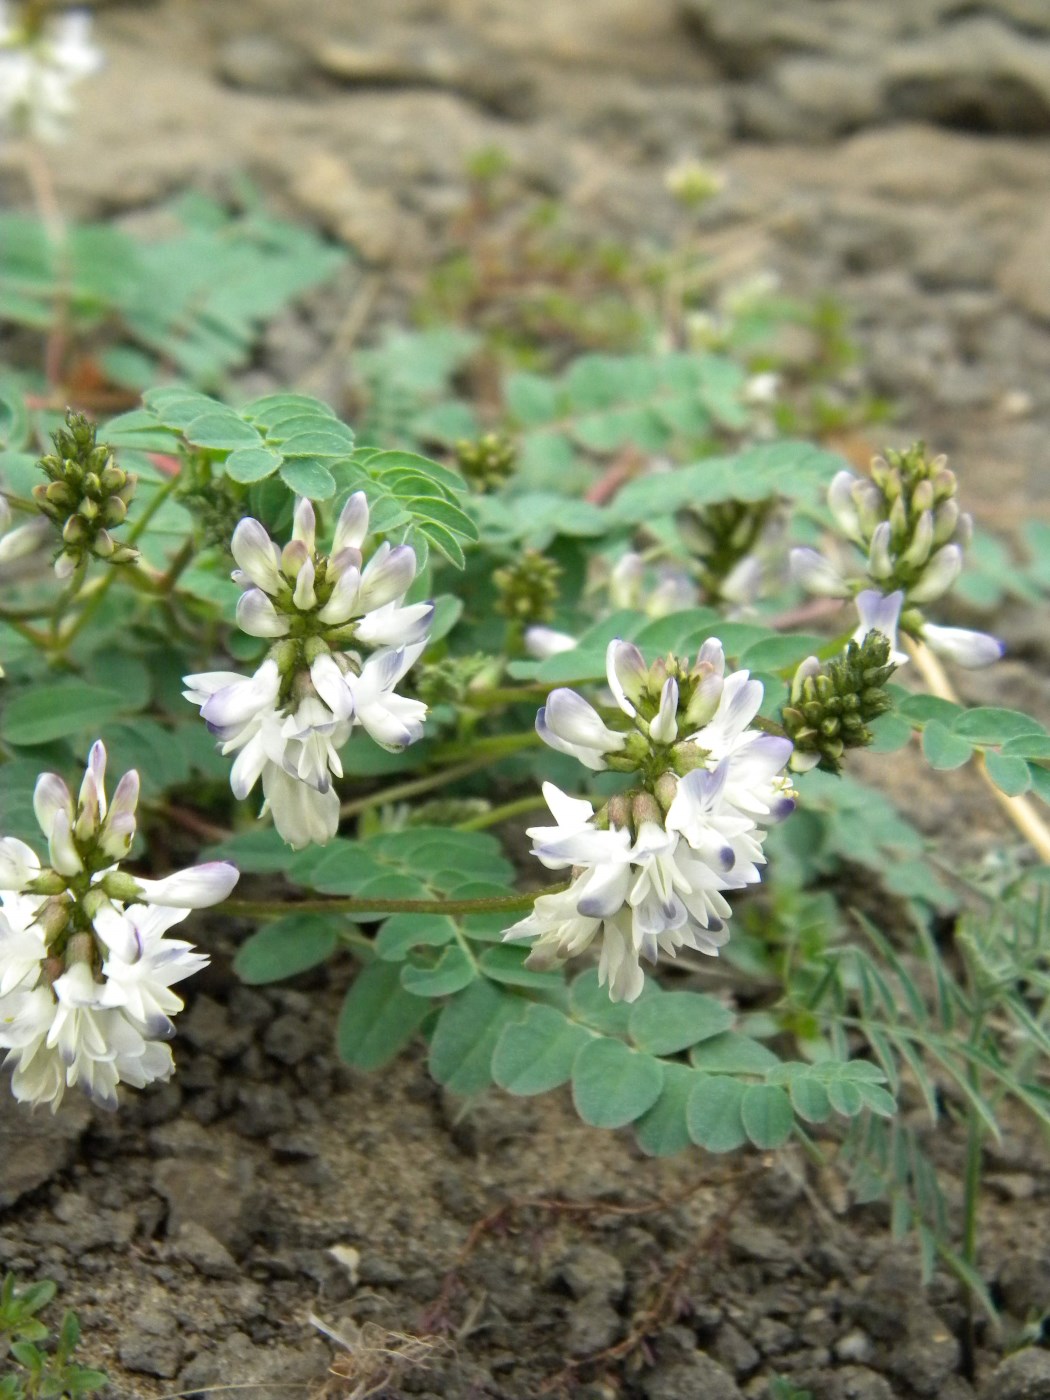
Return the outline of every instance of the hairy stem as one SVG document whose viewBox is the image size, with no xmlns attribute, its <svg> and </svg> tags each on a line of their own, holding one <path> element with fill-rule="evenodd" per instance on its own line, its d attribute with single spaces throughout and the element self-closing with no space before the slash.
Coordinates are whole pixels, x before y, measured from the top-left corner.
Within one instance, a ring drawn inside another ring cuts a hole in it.
<svg viewBox="0 0 1050 1400">
<path fill-rule="evenodd" d="M 983 753 L 978 752 L 974 755 L 978 772 L 998 804 L 1020 833 L 1032 846 L 1044 862 L 1050 863 L 1050 830 L 1025 796 L 1008 796 L 997 787 L 987 770 Z M 904 643 L 931 694 L 955 704 L 961 704 L 960 700 L 939 660 L 924 643 L 905 636 Z"/>
<path fill-rule="evenodd" d="M 533 811 L 545 809 L 546 803 L 540 794 L 531 794 L 508 802 L 457 824 L 453 829 L 461 831 L 474 831 L 481 830 L 511 818 Z"/>
<path fill-rule="evenodd" d="M 564 882 L 535 892 L 488 898 L 458 900 L 417 900 L 347 897 L 313 898 L 297 901 L 275 900 L 249 900 L 227 899 L 222 906 L 224 913 L 240 917 L 276 917 L 296 913 L 394 914 L 399 913 L 435 914 L 460 916 L 483 913 L 511 913 L 529 910 L 541 895 L 561 892 L 569 886 Z"/>
</svg>

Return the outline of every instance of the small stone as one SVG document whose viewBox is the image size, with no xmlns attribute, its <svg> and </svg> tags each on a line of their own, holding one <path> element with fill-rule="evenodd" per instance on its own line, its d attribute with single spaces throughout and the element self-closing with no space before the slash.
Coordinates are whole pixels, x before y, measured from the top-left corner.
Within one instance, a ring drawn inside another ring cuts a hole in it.
<svg viewBox="0 0 1050 1400">
<path fill-rule="evenodd" d="M 1029 1348 L 1014 1354 L 999 1364 L 979 1393 L 982 1400 L 1050 1400 L 1050 1352 L 1037 1348 Z"/>
<path fill-rule="evenodd" d="M 267 1030 L 263 1042 L 266 1053 L 285 1065 L 295 1065 L 315 1051 L 318 1047 L 319 1038 L 309 1023 L 300 1016 L 285 1013 L 276 1019 Z"/>
<path fill-rule="evenodd" d="M 195 1221 L 186 1221 L 181 1226 L 174 1240 L 174 1247 L 178 1254 L 205 1276 L 215 1278 L 234 1278 L 239 1272 L 236 1261 L 222 1243 L 204 1227 Z"/>
<path fill-rule="evenodd" d="M 241 1024 L 231 1024 L 226 1008 L 208 996 L 200 994 L 194 998 L 185 1014 L 180 1018 L 179 1033 L 194 1048 L 214 1054 L 221 1060 L 231 1059 L 242 1053 L 250 1044 L 252 1037 L 251 1027 Z"/>
<path fill-rule="evenodd" d="M 554 1281 L 563 1283 L 574 1299 L 595 1298 L 614 1303 L 623 1297 L 626 1284 L 623 1266 L 615 1256 L 593 1245 L 584 1244 L 572 1248 L 559 1263 L 553 1272 Z"/>
<path fill-rule="evenodd" d="M 88 1102 L 78 1095 L 70 1095 L 57 1116 L 45 1112 L 31 1113 L 27 1107 L 11 1098 L 5 1080 L 0 1083 L 0 1160 L 3 1164 L 0 1174 L 0 1210 L 5 1209 L 67 1167 L 74 1158 L 80 1138 L 89 1125 L 91 1112 Z"/>
<path fill-rule="evenodd" d="M 864 1366 L 849 1365 L 835 1371 L 826 1392 L 826 1400 L 894 1400 L 894 1392 L 885 1378 Z"/>
<path fill-rule="evenodd" d="M 730 1322 L 720 1328 L 714 1344 L 710 1349 L 714 1358 L 729 1370 L 739 1379 L 747 1377 L 759 1366 L 761 1359 L 759 1352 L 751 1342 Z"/>
<path fill-rule="evenodd" d="M 120 1341 L 119 1350 L 120 1361 L 128 1370 L 165 1379 L 172 1379 L 177 1373 L 185 1352 L 185 1347 L 178 1333 L 176 1320 L 170 1311 L 158 1305 L 144 1305 L 133 1313 Z"/>
<path fill-rule="evenodd" d="M 697 1353 L 690 1357 L 657 1367 L 641 1379 L 641 1391 L 646 1400 L 702 1400 L 742 1400 L 742 1394 L 734 1379 L 725 1369 L 703 1353 Z"/>
<path fill-rule="evenodd" d="M 863 1362 L 869 1359 L 873 1351 L 873 1345 L 871 1340 L 865 1332 L 855 1328 L 835 1342 L 832 1349 L 836 1358 L 841 1361 L 848 1362 Z"/>
<path fill-rule="evenodd" d="M 763 1226 L 741 1223 L 733 1228 L 728 1239 L 736 1256 L 764 1263 L 788 1263 L 796 1257 L 796 1251 L 792 1243 L 772 1229 Z"/>
<path fill-rule="evenodd" d="M 608 1304 L 591 1295 L 569 1309 L 566 1319 L 566 1332 L 565 1343 L 568 1354 L 574 1357 L 586 1357 L 601 1351 L 614 1343 L 620 1335 L 622 1324 L 619 1314 Z"/>
<path fill-rule="evenodd" d="M 234 1127 L 246 1137 L 261 1138 L 290 1129 L 295 1123 L 294 1106 L 288 1092 L 278 1085 L 262 1083 L 243 1086 L 239 1092 L 240 1107 L 234 1119 Z"/>
<path fill-rule="evenodd" d="M 998 1280 L 1006 1310 L 1015 1317 L 1021 1319 L 1044 1316 L 1050 1309 L 1050 1260 L 1040 1249 L 1022 1249 L 1010 1255 L 999 1271 Z"/>
<path fill-rule="evenodd" d="M 216 64 L 220 77 L 231 86 L 244 90 L 278 95 L 298 93 L 309 74 L 310 64 L 305 54 L 286 39 L 279 39 L 267 33 L 243 33 L 235 36 L 225 42 L 219 51 Z"/>
</svg>

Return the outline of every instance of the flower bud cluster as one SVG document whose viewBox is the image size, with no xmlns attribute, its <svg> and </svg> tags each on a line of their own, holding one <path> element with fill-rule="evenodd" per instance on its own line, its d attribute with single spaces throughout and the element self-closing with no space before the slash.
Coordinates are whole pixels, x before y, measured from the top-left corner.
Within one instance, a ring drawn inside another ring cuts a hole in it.
<svg viewBox="0 0 1050 1400">
<path fill-rule="evenodd" d="M 775 498 L 757 501 L 726 501 L 680 510 L 675 520 L 684 543 L 696 560 L 705 602 L 751 603 L 759 594 L 766 571 L 765 558 L 781 532 L 781 515 Z"/>
<path fill-rule="evenodd" d="M 880 614 L 879 628 L 890 639 L 896 664 L 908 659 L 896 649 L 897 626 L 965 666 L 982 666 L 1002 655 L 1002 646 L 992 637 L 965 629 L 941 628 L 926 622 L 922 608 L 947 594 L 962 572 L 964 550 L 972 537 L 972 517 L 961 511 L 957 499 L 957 481 L 944 456 L 930 458 L 921 442 L 903 452 L 891 452 L 873 460 L 870 477 L 859 477 L 844 469 L 833 478 L 828 493 L 828 505 L 843 536 L 862 552 L 864 574 L 850 578 L 817 551 L 807 548 L 792 549 L 791 566 L 794 579 L 811 593 L 844 598 L 855 596 L 863 624 L 857 639 L 865 635 L 864 614 Z"/>
<path fill-rule="evenodd" d="M 138 1086 L 171 1076 L 174 1064 L 165 1041 L 174 1033 L 171 1018 L 183 1005 L 170 988 L 208 962 L 190 944 L 166 937 L 167 930 L 193 910 L 223 901 L 239 878 L 236 868 L 224 862 L 204 864 L 155 881 L 134 877 L 117 868 L 134 841 L 139 780 L 134 770 L 124 774 L 107 804 L 105 785 L 106 750 L 96 741 L 76 801 L 58 774 L 42 774 L 34 790 L 34 812 L 48 843 L 48 865 L 43 865 L 31 847 L 14 837 L 0 838 L 0 1043 L 13 1067 L 12 1089 L 18 1099 L 58 1107 L 67 1087 L 80 1086 L 101 1106 L 116 1107 L 116 1085 L 122 1081 Z"/>
<path fill-rule="evenodd" d="M 96 441 L 96 427 L 81 414 L 69 410 L 65 415 L 66 426 L 52 433 L 55 452 L 41 458 L 39 465 L 49 482 L 35 486 L 32 494 L 39 508 L 61 532 L 63 546 L 55 561 L 55 572 L 60 578 L 67 579 L 94 557 L 115 565 L 137 561 L 139 551 L 115 541 L 111 532 L 123 524 L 136 487 L 136 477 L 117 466 L 109 447 Z"/>
<path fill-rule="evenodd" d="M 542 624 L 550 621 L 558 595 L 558 584 L 562 571 L 558 564 L 538 550 L 526 547 L 512 563 L 494 572 L 492 581 L 496 591 L 495 612 L 514 622 Z"/>
<path fill-rule="evenodd" d="M 753 727 L 764 689 L 743 670 L 726 675 L 722 644 L 711 638 L 691 666 L 670 655 L 648 667 L 635 645 L 615 639 L 607 651 L 607 679 L 620 713 L 618 730 L 606 725 L 598 711 L 573 690 L 555 689 L 537 717 L 537 731 L 553 749 L 574 755 L 589 768 L 639 773 L 640 786 L 611 799 L 600 812 L 546 783 L 543 792 L 558 825 L 530 830 L 536 855 L 547 868 L 573 870 L 568 890 L 538 898 L 531 914 L 506 931 L 506 940 L 533 939 L 528 965 L 540 968 L 556 965 L 600 942 L 599 977 L 614 1000 L 635 1000 L 645 983 L 639 960 L 656 961 L 660 951 L 673 956 L 682 946 L 714 956 L 729 937 L 725 924 L 732 912 L 725 893 L 759 881 L 766 827 L 794 810 L 794 794 L 783 770 L 792 752 L 791 741 Z"/>
<path fill-rule="evenodd" d="M 356 726 L 362 726 L 380 746 L 396 752 L 420 737 L 427 706 L 395 693 L 395 687 L 424 650 L 434 609 L 431 602 L 404 605 L 416 572 L 416 556 L 410 546 L 382 543 L 365 565 L 362 553 L 370 512 L 362 491 L 350 496 L 337 522 L 330 554 L 317 550 L 315 512 L 308 499 L 297 502 L 291 541 L 281 549 L 256 519 L 244 518 L 234 532 L 230 547 L 238 566 L 232 576 L 243 590 L 236 613 L 242 631 L 272 641 L 265 659 L 250 678 L 233 672 L 207 672 L 184 677 L 186 698 L 196 705 L 226 754 L 238 753 L 231 774 L 231 789 L 243 800 L 261 778 L 265 802 L 283 839 L 296 848 L 329 841 L 338 829 L 339 800 L 331 778 L 343 776 L 338 752 Z"/>
<path fill-rule="evenodd" d="M 82 10 L 56 14 L 43 0 L 26 0 L 12 7 L 8 0 L 0 0 L 0 124 L 16 134 L 52 142 L 63 139 L 74 111 L 72 89 L 77 81 L 99 69 L 102 55 L 90 40 L 90 15 Z"/>
<path fill-rule="evenodd" d="M 851 639 L 843 655 L 823 664 L 813 655 L 800 664 L 793 680 L 790 701 L 782 710 L 782 725 L 795 746 L 790 765 L 798 772 L 817 767 L 836 773 L 841 770 L 841 758 L 846 749 L 867 746 L 874 738 L 867 725 L 893 705 L 883 686 L 896 668 L 889 658 L 890 642 L 882 632 L 872 629 L 859 643 Z"/>
<path fill-rule="evenodd" d="M 513 475 L 517 466 L 517 449 L 509 439 L 498 433 L 489 433 L 475 440 L 463 439 L 456 443 L 456 466 L 474 491 L 482 495 L 500 489 Z"/>
</svg>

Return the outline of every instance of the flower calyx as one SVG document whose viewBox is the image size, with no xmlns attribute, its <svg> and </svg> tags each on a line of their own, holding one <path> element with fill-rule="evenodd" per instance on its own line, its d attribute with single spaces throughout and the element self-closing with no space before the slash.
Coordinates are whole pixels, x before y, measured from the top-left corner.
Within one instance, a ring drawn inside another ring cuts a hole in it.
<svg viewBox="0 0 1050 1400">
<path fill-rule="evenodd" d="M 497 491 L 513 476 L 517 466 L 517 448 L 511 440 L 499 433 L 488 433 L 477 439 L 462 439 L 457 442 L 455 448 L 457 468 L 475 492 L 481 494 Z"/>
<path fill-rule="evenodd" d="M 95 425 L 83 415 L 67 409 L 64 426 L 52 434 L 55 451 L 42 457 L 38 464 L 49 480 L 34 487 L 31 494 L 40 510 L 61 533 L 62 547 L 55 561 L 55 572 L 61 579 L 69 578 L 93 557 L 115 565 L 133 563 L 140 557 L 134 547 L 116 542 L 111 532 L 123 524 L 136 488 L 136 477 L 117 465 L 110 447 L 97 441 Z"/>
<path fill-rule="evenodd" d="M 893 706 L 884 686 L 897 667 L 890 659 L 891 641 L 883 632 L 871 630 L 859 641 L 851 640 L 843 654 L 823 664 L 815 657 L 805 658 L 793 678 L 790 702 L 781 709 L 784 728 L 795 747 L 790 766 L 801 772 L 814 767 L 835 773 L 841 772 L 841 759 L 847 749 L 869 746 L 874 737 L 868 725 Z"/>
</svg>

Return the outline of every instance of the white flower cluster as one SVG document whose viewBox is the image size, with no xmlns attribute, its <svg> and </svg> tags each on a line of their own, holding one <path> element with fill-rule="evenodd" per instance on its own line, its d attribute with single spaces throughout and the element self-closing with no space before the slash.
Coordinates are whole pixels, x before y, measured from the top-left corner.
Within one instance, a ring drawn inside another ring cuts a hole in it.
<svg viewBox="0 0 1050 1400">
<path fill-rule="evenodd" d="M 382 544 L 364 565 L 361 549 L 368 531 L 369 509 L 363 492 L 352 494 L 339 516 L 329 556 L 317 552 L 315 512 L 307 499 L 296 504 L 292 540 L 281 550 L 256 519 L 240 520 L 230 546 L 238 566 L 232 577 L 244 590 L 236 611 L 240 628 L 252 636 L 274 640 L 268 655 L 251 678 L 232 672 L 209 672 L 185 676 L 186 698 L 196 705 L 226 754 L 237 752 L 231 775 L 232 792 L 243 800 L 261 778 L 264 801 L 282 838 L 296 849 L 333 839 L 339 823 L 339 799 L 331 779 L 343 774 L 338 752 L 359 724 L 385 749 L 397 751 L 421 737 L 426 705 L 396 694 L 395 688 L 423 651 L 434 610 L 430 602 L 405 605 L 404 598 L 416 574 L 416 556 L 410 546 Z"/>
<path fill-rule="evenodd" d="M 649 669 L 634 644 L 613 640 L 607 654 L 607 681 L 620 710 L 630 720 L 630 730 L 611 729 L 584 698 L 568 688 L 553 691 L 537 717 L 537 730 L 551 747 L 574 756 L 589 768 L 641 772 L 642 788 L 611 800 L 597 817 L 590 803 L 568 797 L 549 782 L 542 789 L 557 825 L 530 829 L 534 853 L 547 868 L 573 870 L 569 889 L 539 898 L 530 914 L 505 932 L 505 940 L 534 939 L 528 966 L 551 968 L 600 941 L 599 978 L 614 1000 L 635 1001 L 645 984 L 640 959 L 655 963 L 660 952 L 673 956 L 683 947 L 715 956 L 729 937 L 726 923 L 732 911 L 724 893 L 760 881 L 765 828 L 792 812 L 795 798 L 784 770 L 792 751 L 791 741 L 754 728 L 764 688 L 744 670 L 727 675 L 721 643 L 706 641 L 693 668 L 680 667 L 673 657 Z"/>
<path fill-rule="evenodd" d="M 186 942 L 165 936 L 191 910 L 223 901 L 239 878 L 236 868 L 224 862 L 201 865 L 158 880 L 137 879 L 117 869 L 133 842 L 140 779 L 134 770 L 124 774 L 107 805 L 105 785 L 106 750 L 99 741 L 92 748 L 77 802 L 57 774 L 42 774 L 33 795 L 36 817 L 48 841 L 50 866 L 43 866 L 31 847 L 14 837 L 0 838 L 0 1044 L 13 1068 L 12 1089 L 17 1099 L 58 1109 L 67 1087 L 80 1086 L 99 1105 L 114 1109 L 119 1082 L 139 1087 L 172 1074 L 173 1060 L 165 1041 L 173 1032 L 171 1018 L 184 1004 L 171 988 L 209 961 Z"/>
<path fill-rule="evenodd" d="M 23 5 L 21 13 L 4 0 L 0 0 L 0 124 L 19 134 L 51 142 L 63 139 L 75 110 L 71 91 L 78 81 L 98 70 L 103 59 L 100 51 L 91 41 L 91 18 L 85 10 L 49 15 L 44 7 Z"/>
<path fill-rule="evenodd" d="M 855 595 L 860 622 L 854 638 L 860 643 L 870 630 L 880 630 L 891 642 L 891 660 L 898 666 L 907 662 L 909 656 L 898 647 L 898 630 L 902 623 L 906 631 L 960 666 L 979 669 L 1001 658 L 1004 648 L 998 639 L 980 631 L 935 625 L 924 618 L 922 607 L 947 595 L 962 571 L 965 546 L 973 532 L 970 517 L 960 511 L 955 499 L 956 482 L 943 457 L 928 462 L 915 450 L 896 459 L 905 464 L 905 472 L 877 457 L 873 466 L 874 479 L 862 478 L 845 469 L 834 476 L 828 491 L 828 505 L 842 536 L 864 554 L 863 575 L 853 577 L 813 548 L 796 548 L 791 551 L 791 574 L 810 594 L 846 598 Z"/>
</svg>

